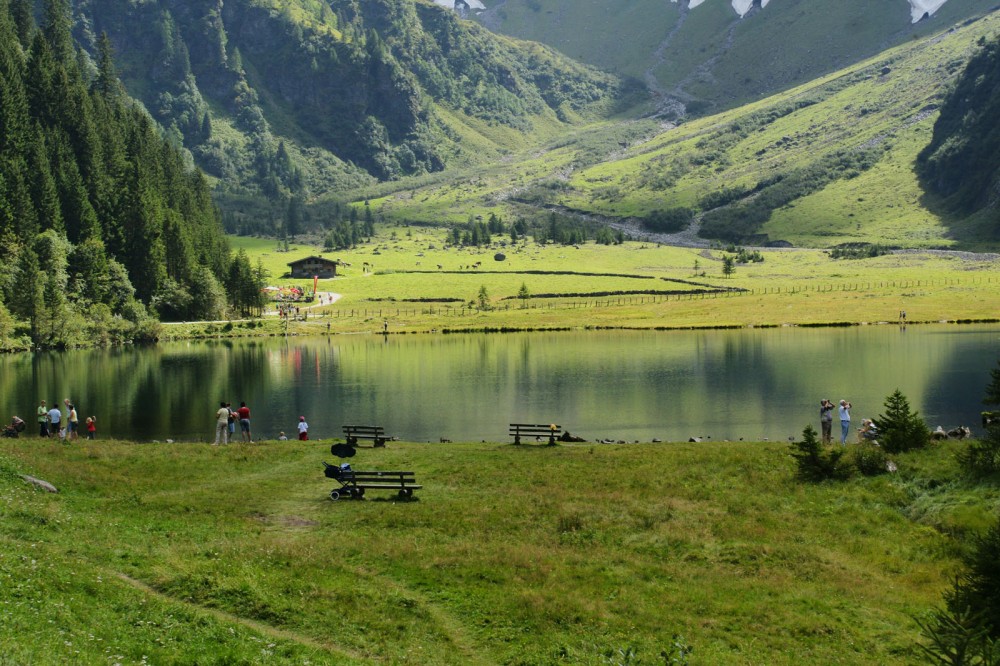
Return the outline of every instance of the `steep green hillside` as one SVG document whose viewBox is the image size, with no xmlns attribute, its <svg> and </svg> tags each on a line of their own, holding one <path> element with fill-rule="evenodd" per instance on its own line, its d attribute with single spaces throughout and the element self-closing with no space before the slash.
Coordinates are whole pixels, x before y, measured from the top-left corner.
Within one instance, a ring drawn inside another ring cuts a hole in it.
<svg viewBox="0 0 1000 666">
<path fill-rule="evenodd" d="M 960 213 L 969 214 L 981 211 L 995 221 L 994 229 L 1000 239 L 1000 214 L 997 207 L 1000 202 L 1000 38 L 989 42 L 981 39 L 982 50 L 972 59 L 953 90 L 946 99 L 934 128 L 933 139 L 919 157 L 919 172 L 931 191 L 947 198 L 947 205 Z"/>
<path fill-rule="evenodd" d="M 677 3 L 660 0 L 484 0 L 488 9 L 478 19 L 493 30 L 546 43 L 581 61 L 643 80 L 659 96 L 663 111 L 676 115 L 686 113 L 698 115 L 751 101 L 848 66 L 892 46 L 926 36 L 993 9 L 995 0 L 949 0 L 931 17 L 912 25 L 909 4 L 904 0 L 840 0 L 831 3 L 814 0 L 779 0 L 739 18 L 728 0 L 709 0 L 689 10 L 686 0 Z"/>
<path fill-rule="evenodd" d="M 119 0 L 91 0 L 82 7 L 76 31 L 85 42 L 105 30 L 122 59 L 123 80 L 175 139 L 191 150 L 199 165 L 217 179 L 223 191 L 262 194 L 274 200 L 290 196 L 314 196 L 369 182 L 438 171 L 450 164 L 492 159 L 527 136 L 547 136 L 608 110 L 623 91 L 615 78 L 574 63 L 550 49 L 497 36 L 431 3 L 412 0 L 352 0 L 275 2 L 271 0 L 126 2 Z"/>
<path fill-rule="evenodd" d="M 994 14 L 966 26 L 895 48 L 877 58 L 752 105 L 675 126 L 654 128 L 651 123 L 595 127 L 503 168 L 481 171 L 453 183 L 383 200 L 382 208 L 395 216 L 423 219 L 425 210 L 440 218 L 479 206 L 498 215 L 547 215 L 553 207 L 632 225 L 648 219 L 663 219 L 666 211 L 686 208 L 697 214 L 700 225 L 664 240 L 689 243 L 712 239 L 752 243 L 782 242 L 821 247 L 847 242 L 877 242 L 909 247 L 974 246 L 993 237 L 985 221 L 944 213 L 927 203 L 913 167 L 918 153 L 928 144 L 940 101 L 977 48 L 977 40 L 1000 30 L 1000 15 Z"/>
</svg>

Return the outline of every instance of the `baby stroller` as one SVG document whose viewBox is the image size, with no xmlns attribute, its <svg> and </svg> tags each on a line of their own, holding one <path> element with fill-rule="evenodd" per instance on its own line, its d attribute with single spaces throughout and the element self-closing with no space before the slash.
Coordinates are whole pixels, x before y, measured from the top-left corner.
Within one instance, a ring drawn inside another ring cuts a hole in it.
<svg viewBox="0 0 1000 666">
<path fill-rule="evenodd" d="M 23 432 L 25 428 L 25 421 L 17 416 L 13 416 L 10 425 L 4 427 L 0 436 L 7 438 L 17 438 L 20 432 Z"/>
</svg>

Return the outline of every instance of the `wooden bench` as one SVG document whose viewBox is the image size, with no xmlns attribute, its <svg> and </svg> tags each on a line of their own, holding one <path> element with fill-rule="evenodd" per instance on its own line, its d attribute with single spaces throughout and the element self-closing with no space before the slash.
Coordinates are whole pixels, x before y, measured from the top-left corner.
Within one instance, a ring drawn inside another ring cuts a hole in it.
<svg viewBox="0 0 1000 666">
<path fill-rule="evenodd" d="M 357 444 L 358 439 L 365 439 L 372 440 L 375 447 L 382 447 L 389 438 L 385 434 L 383 427 L 370 425 L 344 425 L 343 430 L 348 444 L 353 446 Z"/>
<path fill-rule="evenodd" d="M 513 437 L 515 446 L 521 444 L 521 437 L 546 437 L 548 440 L 548 445 L 555 445 L 557 437 L 561 436 L 561 427 L 554 424 L 525 424 L 511 423 L 509 426 L 509 436 Z"/>
<path fill-rule="evenodd" d="M 363 471 L 347 469 L 324 462 L 324 474 L 329 478 L 335 479 L 341 483 L 341 487 L 331 490 L 330 499 L 335 501 L 344 496 L 354 499 L 362 499 L 367 489 L 386 490 L 396 490 L 400 498 L 407 499 L 411 498 L 415 490 L 421 489 L 423 485 L 415 484 L 415 473 L 411 471 Z"/>
</svg>

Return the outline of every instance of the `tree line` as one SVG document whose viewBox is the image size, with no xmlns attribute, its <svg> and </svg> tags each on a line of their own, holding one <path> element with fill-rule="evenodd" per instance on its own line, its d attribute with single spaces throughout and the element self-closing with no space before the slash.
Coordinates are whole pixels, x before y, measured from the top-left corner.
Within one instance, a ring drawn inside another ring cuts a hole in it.
<svg viewBox="0 0 1000 666">
<path fill-rule="evenodd" d="M 125 94 L 118 78 L 109 40 L 101 34 L 96 60 L 91 58 L 73 41 L 68 0 L 44 0 L 40 25 L 36 25 L 31 0 L 0 1 L 0 344 L 5 347 L 64 347 L 89 342 L 110 342 L 156 338 L 158 320 L 213 319 L 231 308 L 239 312 L 253 311 L 260 297 L 235 282 L 250 274 L 260 282 L 263 273 L 250 269 L 246 255 L 231 256 L 205 175 L 191 166 L 189 156 L 167 140 L 145 110 Z"/>
</svg>

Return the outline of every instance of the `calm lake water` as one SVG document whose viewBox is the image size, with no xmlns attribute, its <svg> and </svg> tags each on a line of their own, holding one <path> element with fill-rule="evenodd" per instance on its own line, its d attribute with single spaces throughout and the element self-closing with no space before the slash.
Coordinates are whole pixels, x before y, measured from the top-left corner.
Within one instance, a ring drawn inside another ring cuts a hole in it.
<svg viewBox="0 0 1000 666">
<path fill-rule="evenodd" d="M 177 343 L 152 347 L 0 356 L 0 405 L 6 421 L 14 413 L 33 424 L 37 402 L 73 398 L 81 416 L 98 416 L 98 437 L 207 441 L 213 434 L 214 413 L 220 400 L 249 403 L 256 435 L 274 438 L 281 429 L 293 438 L 299 414 L 307 416 L 312 439 L 340 436 L 342 424 L 377 424 L 401 439 L 436 442 L 440 439 L 506 441 L 508 422 L 556 423 L 588 439 L 684 441 L 693 436 L 735 440 L 785 439 L 799 434 L 808 422 L 818 429 L 819 398 L 852 400 L 854 422 L 881 413 L 885 397 L 899 387 L 932 427 L 978 426 L 983 391 L 1000 356 L 1000 326 L 872 326 L 826 329 L 789 328 L 723 331 L 630 332 L 570 332 L 514 334 L 349 336 Z"/>
</svg>

